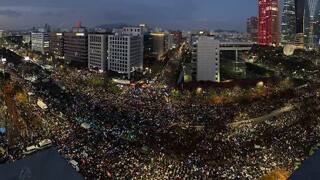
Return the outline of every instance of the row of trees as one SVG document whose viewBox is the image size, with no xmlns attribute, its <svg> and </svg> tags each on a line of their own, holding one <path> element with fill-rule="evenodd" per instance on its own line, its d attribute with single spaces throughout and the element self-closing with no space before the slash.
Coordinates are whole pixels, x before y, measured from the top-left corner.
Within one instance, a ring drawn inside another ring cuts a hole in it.
<svg viewBox="0 0 320 180">
<path fill-rule="evenodd" d="M 102 76 L 97 75 L 87 80 L 86 83 L 89 86 L 93 88 L 103 88 L 108 91 L 107 92 L 115 94 L 120 92 L 120 90 L 116 83 L 115 83 L 110 79 L 106 77 L 102 77 Z"/>
<path fill-rule="evenodd" d="M 293 81 L 288 78 L 281 80 L 278 84 L 272 85 L 266 85 L 262 82 L 257 83 L 256 86 L 246 89 L 242 89 L 237 86 L 231 89 L 225 89 L 219 90 L 212 88 L 205 89 L 198 87 L 197 89 L 181 91 L 177 89 L 171 90 L 171 96 L 174 100 L 193 99 L 195 98 L 199 100 L 209 102 L 215 104 L 222 104 L 236 102 L 249 102 L 257 98 L 270 96 L 278 91 L 284 92 L 293 88 L 294 86 Z"/>
</svg>

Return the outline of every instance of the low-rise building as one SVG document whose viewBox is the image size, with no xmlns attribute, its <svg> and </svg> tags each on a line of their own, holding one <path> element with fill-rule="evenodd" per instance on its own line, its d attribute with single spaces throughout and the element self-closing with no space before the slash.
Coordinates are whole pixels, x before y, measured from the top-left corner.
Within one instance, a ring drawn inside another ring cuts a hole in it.
<svg viewBox="0 0 320 180">
<path fill-rule="evenodd" d="M 31 43 L 31 34 L 29 33 L 25 34 L 23 34 L 23 43 L 26 44 L 30 45 Z"/>
<path fill-rule="evenodd" d="M 126 27 L 122 28 L 122 34 L 136 36 L 142 36 L 144 34 L 143 31 L 142 27 Z"/>
</svg>

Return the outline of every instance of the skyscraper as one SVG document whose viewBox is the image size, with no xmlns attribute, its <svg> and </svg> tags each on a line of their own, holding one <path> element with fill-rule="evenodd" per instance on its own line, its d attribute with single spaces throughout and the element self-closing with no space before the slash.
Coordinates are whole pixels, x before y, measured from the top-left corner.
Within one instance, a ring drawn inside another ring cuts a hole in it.
<svg viewBox="0 0 320 180">
<path fill-rule="evenodd" d="M 317 14 L 316 14 L 319 10 L 319 0 L 307 0 L 308 8 L 310 14 L 310 18 L 313 20 L 315 19 Z"/>
<path fill-rule="evenodd" d="M 247 19 L 247 32 L 251 41 L 256 42 L 257 42 L 258 28 L 258 18 L 254 16 L 255 17 L 251 17 Z"/>
<path fill-rule="evenodd" d="M 296 32 L 297 34 L 302 33 L 303 35 L 304 31 L 304 22 L 305 6 L 305 0 L 295 0 L 295 5 L 296 9 L 295 7 L 296 19 Z"/>
<path fill-rule="evenodd" d="M 306 17 L 305 29 L 305 33 L 307 37 L 309 45 L 313 46 L 318 40 L 317 34 L 318 35 L 317 31 L 316 31 L 319 25 L 319 12 L 320 8 L 319 3 L 320 1 L 318 0 L 306 0 Z"/>
<path fill-rule="evenodd" d="M 295 4 L 295 0 L 285 0 L 284 3 L 284 5 L 282 17 L 282 25 L 281 23 L 282 29 L 282 39 L 281 39 L 283 43 L 294 43 L 295 39 L 296 31 L 296 27 Z"/>
<path fill-rule="evenodd" d="M 258 36 L 258 43 L 262 45 L 266 45 L 277 44 L 279 43 L 279 19 L 278 14 L 279 8 L 278 0 L 259 0 L 259 15 Z"/>
</svg>

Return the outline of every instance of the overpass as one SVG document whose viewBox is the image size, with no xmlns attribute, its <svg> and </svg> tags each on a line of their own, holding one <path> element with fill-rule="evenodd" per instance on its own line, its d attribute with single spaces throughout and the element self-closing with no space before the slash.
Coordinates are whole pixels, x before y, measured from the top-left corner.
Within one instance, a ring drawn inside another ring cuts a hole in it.
<svg viewBox="0 0 320 180">
<path fill-rule="evenodd" d="M 204 36 L 200 37 L 199 36 L 198 45 L 196 41 L 192 46 L 193 54 L 194 54 L 193 59 L 196 63 L 197 69 L 197 81 L 208 81 L 219 82 L 220 76 L 220 67 L 223 66 L 226 68 L 231 70 L 231 66 L 233 66 L 234 71 L 237 76 L 240 72 L 243 77 L 246 72 L 244 67 L 245 67 L 243 62 L 239 62 L 239 51 L 248 51 L 252 49 L 253 43 L 243 42 L 236 42 L 232 41 L 228 42 L 220 41 L 210 36 Z M 220 56 L 222 51 L 235 51 L 235 59 L 231 58 L 231 61 L 225 61 L 224 63 L 220 63 Z"/>
<path fill-rule="evenodd" d="M 235 51 L 236 53 L 235 61 L 238 62 L 239 58 L 238 50 L 239 51 L 247 51 L 251 50 L 251 49 L 253 45 L 253 43 L 243 42 L 220 42 L 220 51 Z"/>
<path fill-rule="evenodd" d="M 245 71 L 241 67 L 243 66 L 243 62 L 239 62 L 239 51 L 248 51 L 252 49 L 253 43 L 245 42 L 220 42 L 220 52 L 225 51 L 235 51 L 235 59 L 233 65 L 234 63 L 234 69 L 235 71 L 245 73 Z"/>
</svg>

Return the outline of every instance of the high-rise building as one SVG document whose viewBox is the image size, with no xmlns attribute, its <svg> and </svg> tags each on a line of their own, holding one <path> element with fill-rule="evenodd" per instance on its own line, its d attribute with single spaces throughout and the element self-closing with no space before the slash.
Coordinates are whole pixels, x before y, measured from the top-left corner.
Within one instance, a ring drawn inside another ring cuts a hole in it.
<svg viewBox="0 0 320 180">
<path fill-rule="evenodd" d="M 154 33 L 145 34 L 144 37 L 144 46 L 146 55 L 154 58 L 158 60 L 162 60 L 161 59 L 166 52 L 171 49 L 178 47 L 180 44 L 181 43 L 178 44 L 176 40 L 175 42 L 175 36 L 173 33 L 167 32 L 152 32 Z"/>
<path fill-rule="evenodd" d="M 197 47 L 197 81 L 205 81 L 220 82 L 220 43 L 219 41 L 214 39 L 214 37 L 202 36 L 199 39 Z"/>
<path fill-rule="evenodd" d="M 41 52 L 43 54 L 47 53 L 49 50 L 49 34 L 46 32 L 34 32 L 32 33 L 31 34 L 31 43 L 32 43 L 31 47 L 32 51 L 39 52 Z"/>
<path fill-rule="evenodd" d="M 120 74 L 126 74 L 129 80 L 131 78 L 131 74 L 136 71 L 143 69 L 143 36 L 140 30 L 139 34 L 139 30 L 135 28 L 124 28 L 123 32 L 121 33 L 118 32 L 113 35 L 108 35 L 108 70 L 116 72 Z"/>
<path fill-rule="evenodd" d="M 152 53 L 157 59 L 158 60 L 162 59 L 161 58 L 164 54 L 166 50 L 166 34 L 162 32 L 157 32 L 159 33 L 151 33 L 152 43 Z"/>
<path fill-rule="evenodd" d="M 305 15 L 304 17 L 305 13 L 305 0 L 295 0 L 295 5 L 296 9 L 295 7 L 296 19 L 296 33 L 304 33 L 304 25 Z"/>
<path fill-rule="evenodd" d="M 72 32 L 64 33 L 64 51 L 65 59 L 70 62 L 74 62 L 78 64 L 86 64 L 87 66 L 88 60 L 88 35 L 86 29 L 82 27 L 80 22 L 77 22 L 76 26 L 72 29 Z"/>
<path fill-rule="evenodd" d="M 315 23 L 315 21 L 319 20 L 320 2 L 319 0 L 305 0 L 305 12 L 306 18 L 305 16 L 306 20 L 304 20 L 310 24 L 306 24 L 306 26 L 312 26 L 313 23 Z"/>
<path fill-rule="evenodd" d="M 296 21 L 295 4 L 295 0 L 285 0 L 284 3 L 283 11 L 282 16 L 282 25 L 281 23 L 282 28 L 281 41 L 284 43 L 293 43 L 295 42 L 296 32 Z"/>
<path fill-rule="evenodd" d="M 144 36 L 144 57 L 153 57 L 152 53 L 153 51 L 153 41 L 152 37 L 150 33 L 146 33 Z"/>
<path fill-rule="evenodd" d="M 305 24 L 305 9 L 306 5 L 305 0 L 295 0 L 295 5 L 296 23 L 296 33 L 295 44 L 300 46 L 302 47 L 304 46 L 304 42 Z"/>
<path fill-rule="evenodd" d="M 319 38 L 319 34 L 317 30 L 318 28 L 319 30 L 319 23 L 320 17 L 319 19 L 320 5 L 320 1 L 318 0 L 306 0 L 306 6 L 305 15 L 306 13 L 305 22 L 305 35 L 307 36 L 307 40 L 310 46 L 314 46 L 317 42 L 318 45 Z"/>
<path fill-rule="evenodd" d="M 103 71 L 103 72 L 107 69 L 108 61 L 108 34 L 89 34 L 88 37 L 88 68 L 92 70 L 96 70 Z"/>
<path fill-rule="evenodd" d="M 87 37 L 88 39 L 87 33 L 79 33 L 69 32 L 64 34 L 64 49 L 65 59 L 71 62 L 75 62 L 85 64 L 87 64 L 88 59 L 88 54 Z"/>
<path fill-rule="evenodd" d="M 258 18 L 253 16 L 253 17 L 248 18 L 247 21 L 247 34 L 249 35 L 249 39 L 253 42 L 257 42 L 258 28 Z"/>
<path fill-rule="evenodd" d="M 265 45 L 278 44 L 280 39 L 279 34 L 279 19 L 278 15 L 279 7 L 278 0 L 259 0 L 259 15 L 258 36 L 258 43 L 262 45 Z"/>
<path fill-rule="evenodd" d="M 60 32 L 54 32 L 50 33 L 50 46 L 49 44 L 50 48 L 48 49 L 50 49 L 50 53 L 52 53 L 55 57 L 62 58 L 64 57 L 64 33 Z"/>
</svg>

